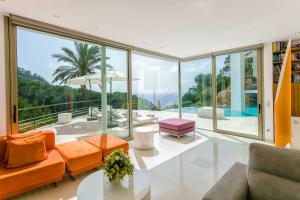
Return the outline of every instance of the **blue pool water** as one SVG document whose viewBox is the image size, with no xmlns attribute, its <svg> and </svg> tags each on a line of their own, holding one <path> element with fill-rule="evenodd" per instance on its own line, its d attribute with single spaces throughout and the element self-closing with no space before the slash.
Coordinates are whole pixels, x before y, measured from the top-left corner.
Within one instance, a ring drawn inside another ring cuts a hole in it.
<svg viewBox="0 0 300 200">
<path fill-rule="evenodd" d="M 244 111 L 243 112 L 239 111 L 233 110 L 229 107 L 222 107 L 223 110 L 224 108 L 224 113 L 225 117 L 249 117 L 253 116 L 257 117 L 258 115 L 258 108 L 256 107 L 246 107 Z M 182 113 L 192 113 L 196 114 L 197 112 L 198 107 L 183 107 L 182 109 Z M 168 110 L 165 111 L 178 112 L 178 109 L 170 109 Z"/>
</svg>

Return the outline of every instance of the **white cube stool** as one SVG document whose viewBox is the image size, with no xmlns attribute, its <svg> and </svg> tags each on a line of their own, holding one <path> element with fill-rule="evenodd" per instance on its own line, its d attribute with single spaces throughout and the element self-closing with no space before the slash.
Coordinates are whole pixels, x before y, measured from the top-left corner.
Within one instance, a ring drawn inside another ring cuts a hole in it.
<svg viewBox="0 0 300 200">
<path fill-rule="evenodd" d="M 58 114 L 58 123 L 61 124 L 66 124 L 71 122 L 72 120 L 72 113 L 62 113 Z"/>
<path fill-rule="evenodd" d="M 153 128 L 147 127 L 138 127 L 134 129 L 133 134 L 134 147 L 137 149 L 152 149 L 154 146 L 154 132 Z"/>
</svg>

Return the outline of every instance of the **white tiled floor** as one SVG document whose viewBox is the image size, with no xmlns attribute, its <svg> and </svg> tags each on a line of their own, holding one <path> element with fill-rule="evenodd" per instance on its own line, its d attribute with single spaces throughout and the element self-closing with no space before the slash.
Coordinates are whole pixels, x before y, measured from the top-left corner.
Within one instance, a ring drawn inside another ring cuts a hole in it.
<svg viewBox="0 0 300 200">
<path fill-rule="evenodd" d="M 155 135 L 155 149 L 146 151 L 130 149 L 130 155 L 137 168 L 148 169 L 151 181 L 151 194 L 153 200 L 179 200 L 183 199 L 187 200 L 200 199 L 205 193 L 231 166 L 235 162 L 247 163 L 248 157 L 248 145 L 250 142 L 257 141 L 243 138 L 218 134 L 207 131 L 197 130 L 197 134 L 196 141 L 192 140 L 192 136 L 186 136 L 178 140 L 178 139 L 171 136 L 163 136 Z M 72 181 L 67 175 L 56 189 L 52 184 L 21 195 L 13 199 L 48 200 L 55 200 L 76 199 L 76 190 L 83 178 L 92 172 L 88 172 L 78 176 L 76 181 Z"/>
</svg>

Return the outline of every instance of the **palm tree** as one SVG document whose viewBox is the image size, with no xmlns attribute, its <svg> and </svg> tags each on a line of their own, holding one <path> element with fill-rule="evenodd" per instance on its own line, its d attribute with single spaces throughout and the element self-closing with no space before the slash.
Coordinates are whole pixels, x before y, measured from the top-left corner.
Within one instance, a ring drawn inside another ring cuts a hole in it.
<svg viewBox="0 0 300 200">
<path fill-rule="evenodd" d="M 66 84 L 68 80 L 77 77 L 95 73 L 95 70 L 100 69 L 100 63 L 101 59 L 100 52 L 100 48 L 97 46 L 92 45 L 92 46 L 85 43 L 74 42 L 76 52 L 74 52 L 70 49 L 66 47 L 62 47 L 61 50 L 64 52 L 61 54 L 53 54 L 52 57 L 57 59 L 57 61 L 63 63 L 55 71 L 53 74 L 54 78 L 52 83 L 57 82 L 61 85 Z M 81 86 L 82 94 L 82 99 L 85 100 L 87 95 L 87 90 L 85 85 Z"/>
</svg>

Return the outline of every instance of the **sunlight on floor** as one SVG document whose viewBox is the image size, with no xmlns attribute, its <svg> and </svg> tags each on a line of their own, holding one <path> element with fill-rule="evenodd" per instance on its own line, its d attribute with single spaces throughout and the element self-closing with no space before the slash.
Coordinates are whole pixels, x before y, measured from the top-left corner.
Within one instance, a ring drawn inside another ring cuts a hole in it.
<svg viewBox="0 0 300 200">
<path fill-rule="evenodd" d="M 155 167 L 184 152 L 208 140 L 208 138 L 204 136 L 196 134 L 195 140 L 192 134 L 187 135 L 179 139 L 176 137 L 169 135 L 160 135 L 156 132 L 154 139 L 155 148 L 150 150 L 138 150 L 132 147 L 129 152 L 130 156 L 133 160 L 133 162 L 138 169 L 151 169 Z M 131 146 L 134 144 L 131 140 Z"/>
<path fill-rule="evenodd" d="M 147 172 L 151 178 L 151 190 L 152 200 L 169 199 L 177 200 L 186 199 L 201 199 L 201 196 L 231 167 L 234 162 L 248 163 L 248 144 L 252 142 L 260 142 L 260 141 L 232 136 L 224 135 L 208 131 L 201 130 L 197 130 L 195 141 L 192 135 L 188 135 L 178 139 L 176 137 L 163 134 L 160 136 L 157 132 L 155 135 L 155 148 L 152 150 L 137 150 L 133 148 L 132 141 L 130 141 L 130 149 L 129 153 L 136 168 L 147 169 Z M 73 200 L 77 200 L 77 188 L 81 181 L 94 171 L 90 171 L 85 173 L 81 174 L 76 177 L 76 181 L 73 181 L 69 176 L 65 175 L 64 180 L 59 183 L 57 189 L 51 184 L 23 194 L 12 199 L 37 200 L 65 200 L 69 199 Z"/>
</svg>

